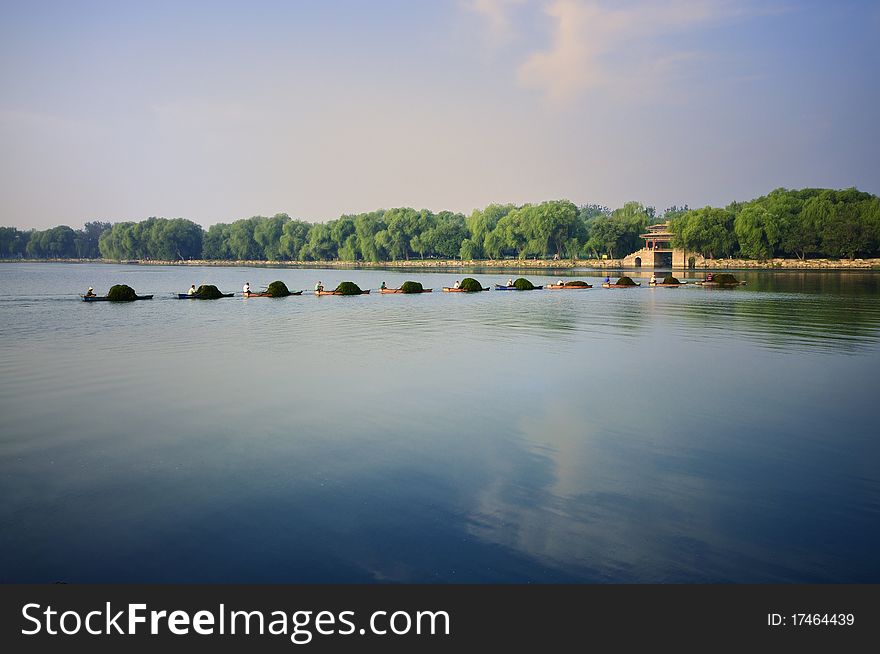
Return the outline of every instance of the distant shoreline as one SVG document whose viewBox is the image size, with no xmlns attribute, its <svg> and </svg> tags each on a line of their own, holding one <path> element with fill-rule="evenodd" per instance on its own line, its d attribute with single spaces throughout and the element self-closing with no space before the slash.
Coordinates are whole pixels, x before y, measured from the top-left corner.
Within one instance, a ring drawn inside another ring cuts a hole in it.
<svg viewBox="0 0 880 654">
<path fill-rule="evenodd" d="M 381 262 L 319 261 L 184 260 L 174 261 L 140 260 L 72 259 L 0 259 L 0 263 L 89 263 L 168 266 L 297 268 L 360 269 L 402 269 L 445 270 L 490 268 L 502 270 L 568 270 L 573 269 L 626 270 L 652 270 L 648 267 L 634 268 L 623 265 L 621 259 L 554 260 L 550 259 L 504 260 L 441 260 L 437 259 Z M 712 259 L 711 265 L 697 266 L 696 270 L 880 270 L 880 258 L 864 259 L 773 259 L 762 261 L 742 259 Z M 656 268 L 663 271 L 669 268 Z"/>
</svg>

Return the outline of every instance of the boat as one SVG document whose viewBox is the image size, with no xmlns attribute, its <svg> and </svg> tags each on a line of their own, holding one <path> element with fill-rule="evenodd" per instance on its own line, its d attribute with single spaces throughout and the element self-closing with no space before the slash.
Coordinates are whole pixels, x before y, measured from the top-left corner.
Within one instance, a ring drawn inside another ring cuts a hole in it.
<svg viewBox="0 0 880 654">
<path fill-rule="evenodd" d="M 564 285 L 556 284 L 548 284 L 545 288 L 553 290 L 569 290 L 588 289 L 594 287 L 590 284 L 582 285 L 572 285 L 568 284 Z M 540 286 L 535 288 L 541 288 Z"/>
<path fill-rule="evenodd" d="M 396 294 L 398 293 L 403 294 L 403 291 L 399 288 L 395 289 L 387 288 L 384 289 L 380 288 L 379 291 L 380 294 Z M 423 289 L 414 293 L 410 293 L 408 294 L 425 293 L 430 293 L 434 289 Z"/>
<path fill-rule="evenodd" d="M 731 287 L 742 286 L 746 285 L 747 281 L 738 281 L 732 284 L 726 283 L 720 283 L 712 281 L 696 281 L 692 284 L 697 285 L 711 287 Z"/>
<path fill-rule="evenodd" d="M 669 284 L 658 282 L 650 283 L 649 281 L 649 286 L 654 287 L 661 287 L 676 288 L 684 285 L 688 282 L 682 282 L 675 284 Z"/>
<path fill-rule="evenodd" d="M 514 286 L 510 286 L 495 284 L 495 290 L 504 291 L 512 291 L 521 290 Z M 539 290 L 544 288 L 542 285 L 540 286 L 535 286 L 531 289 L 523 289 L 526 290 Z"/>
<path fill-rule="evenodd" d="M 82 301 L 87 302 L 112 301 L 109 297 L 105 296 L 89 296 L 81 295 Z M 148 300 L 153 299 L 153 294 L 149 295 L 140 295 L 135 297 L 134 300 L 118 300 L 116 301 L 123 302 L 138 300 Z"/>
<path fill-rule="evenodd" d="M 321 296 L 334 295 L 344 295 L 333 291 L 315 291 L 315 295 Z M 369 294 L 371 289 L 363 290 L 358 294 L 362 295 L 365 294 Z M 357 294 L 349 294 L 352 295 L 359 295 Z"/>
<path fill-rule="evenodd" d="M 443 292 L 470 292 L 463 288 L 462 288 L 442 287 Z M 489 291 L 490 289 L 489 287 L 485 287 L 481 289 L 484 291 Z M 476 291 L 470 291 L 473 292 L 478 292 Z"/>
<path fill-rule="evenodd" d="M 602 286 L 604 288 L 634 288 L 642 286 L 637 281 L 634 285 L 611 283 L 603 283 Z"/>
<path fill-rule="evenodd" d="M 194 294 L 193 295 L 183 293 L 178 293 L 178 299 L 202 299 L 200 295 Z M 221 293 L 221 297 L 233 297 L 235 293 L 231 293 L 225 294 L 226 293 L 222 294 Z"/>
<path fill-rule="evenodd" d="M 252 293 L 242 293 L 243 297 L 276 297 L 266 292 L 255 293 L 251 292 Z M 303 291 L 301 290 L 294 292 L 290 292 L 289 295 L 302 295 Z M 226 297 L 225 293 L 223 297 Z M 281 297 L 287 297 L 286 295 Z"/>
</svg>

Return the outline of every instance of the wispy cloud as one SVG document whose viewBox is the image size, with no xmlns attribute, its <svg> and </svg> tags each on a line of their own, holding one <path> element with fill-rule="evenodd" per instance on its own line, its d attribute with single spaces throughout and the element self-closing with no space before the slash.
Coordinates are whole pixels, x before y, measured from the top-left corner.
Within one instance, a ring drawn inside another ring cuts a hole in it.
<svg viewBox="0 0 880 654">
<path fill-rule="evenodd" d="M 548 0 L 542 3 L 532 2 L 533 7 L 539 7 L 552 23 L 551 39 L 547 47 L 530 52 L 517 68 L 517 79 L 521 86 L 538 90 L 553 103 L 564 104 L 589 89 L 615 84 L 620 89 L 628 82 L 640 82 L 649 71 L 655 80 L 659 74 L 673 75 L 686 62 L 697 58 L 697 53 L 676 51 L 668 47 L 638 48 L 665 34 L 688 31 L 741 16 L 778 10 L 766 6 L 757 10 L 745 2 L 732 2 L 728 0 L 639 0 L 622 5 L 601 2 L 597 0 Z M 490 32 L 510 38 L 510 11 L 512 3 L 519 3 L 523 0 L 475 0 L 470 7 L 487 17 Z M 611 66 L 614 60 L 626 60 L 623 68 Z"/>
<path fill-rule="evenodd" d="M 527 0 L 469 0 L 465 6 L 470 10 L 480 15 L 486 20 L 487 26 L 486 37 L 490 44 L 496 46 L 504 43 L 513 38 L 514 34 L 511 17 L 511 11 L 515 6 L 525 4 Z"/>
</svg>

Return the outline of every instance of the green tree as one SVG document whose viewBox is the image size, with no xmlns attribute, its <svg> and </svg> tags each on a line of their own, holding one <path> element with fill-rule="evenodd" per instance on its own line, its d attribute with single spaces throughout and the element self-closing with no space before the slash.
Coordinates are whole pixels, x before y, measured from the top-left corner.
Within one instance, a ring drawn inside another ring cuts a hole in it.
<svg viewBox="0 0 880 654">
<path fill-rule="evenodd" d="M 0 258 L 20 258 L 26 256 L 26 250 L 29 238 L 26 232 L 23 232 L 16 228 L 12 227 L 0 227 Z"/>
<path fill-rule="evenodd" d="M 384 219 L 384 209 L 375 212 L 360 214 L 354 217 L 355 231 L 358 250 L 364 260 L 376 262 L 387 260 L 387 254 L 382 247 L 376 244 L 376 235 L 387 228 Z"/>
<path fill-rule="evenodd" d="M 482 247 L 478 246 L 474 241 L 467 237 L 462 243 L 459 253 L 460 258 L 463 260 L 475 260 L 481 258 L 482 254 Z"/>
<path fill-rule="evenodd" d="M 427 231 L 424 238 L 427 242 L 427 248 L 433 254 L 450 260 L 456 257 L 461 253 L 462 244 L 469 234 L 464 215 L 445 211 L 435 215 L 435 226 Z"/>
<path fill-rule="evenodd" d="M 425 218 L 412 208 L 394 208 L 385 212 L 384 218 L 387 225 L 386 233 L 382 239 L 382 245 L 390 256 L 391 260 L 408 260 L 413 253 L 410 242 L 413 237 L 421 232 L 420 228 Z"/>
<path fill-rule="evenodd" d="M 465 258 L 473 259 L 484 257 L 483 245 L 487 236 L 495 227 L 500 219 L 516 208 L 514 204 L 491 204 L 481 210 L 475 209 L 466 220 L 466 225 L 470 235 L 469 238 L 472 244 L 469 248 L 474 256 Z"/>
<path fill-rule="evenodd" d="M 611 217 L 619 224 L 620 234 L 614 249 L 622 256 L 640 249 L 644 245 L 638 235 L 645 232 L 649 224 L 653 221 L 655 216 L 653 207 L 646 207 L 638 202 L 632 201 L 626 203 L 620 208 L 613 211 Z"/>
<path fill-rule="evenodd" d="M 100 258 L 99 244 L 100 236 L 112 227 L 109 222 L 94 221 L 86 222 L 82 230 L 77 230 L 75 236 L 75 246 L 77 258 Z"/>
<path fill-rule="evenodd" d="M 284 223 L 280 240 L 280 258 L 287 260 L 294 260 L 299 259 L 303 248 L 309 240 L 310 232 L 312 228 L 312 224 L 299 220 L 293 220 Z"/>
<path fill-rule="evenodd" d="M 262 251 L 265 260 L 276 261 L 289 258 L 286 251 L 281 242 L 285 225 L 292 219 L 286 214 L 280 213 L 270 218 L 259 217 L 255 219 L 253 239 Z"/>
<path fill-rule="evenodd" d="M 339 259 L 347 261 L 356 261 L 358 258 L 358 253 L 355 220 L 349 216 L 343 216 L 338 219 L 329 223 L 330 232 L 330 236 L 334 244 Z"/>
<path fill-rule="evenodd" d="M 697 252 L 709 258 L 730 256 L 737 250 L 737 244 L 733 227 L 734 217 L 734 211 L 729 208 L 722 209 L 707 206 L 701 209 L 692 210 L 675 220 L 671 221 L 671 228 L 674 235 L 673 246 L 683 248 L 692 252 Z"/>
<path fill-rule="evenodd" d="M 779 239 L 780 227 L 777 217 L 766 208 L 764 204 L 754 203 L 744 208 L 736 217 L 734 221 L 734 229 L 742 254 L 748 257 L 763 260 L 772 257 Z"/>
<path fill-rule="evenodd" d="M 338 258 L 338 249 L 332 235 L 332 231 L 331 226 L 326 223 L 318 223 L 313 226 L 309 233 L 309 239 L 303 247 L 299 257 L 302 260 L 325 261 L 334 260 Z"/>
<path fill-rule="evenodd" d="M 579 241 L 584 235 L 583 225 L 580 221 L 577 207 L 569 201 L 565 200 L 544 202 L 538 205 L 532 205 L 523 215 L 523 228 L 530 250 L 539 256 L 546 256 L 550 251 L 562 258 L 566 248 L 577 250 L 571 240 Z"/>
<path fill-rule="evenodd" d="M 592 219 L 589 225 L 588 237 L 585 246 L 587 250 L 595 256 L 605 254 L 610 258 L 616 258 L 615 254 L 619 252 L 618 244 L 624 233 L 624 226 L 622 222 L 609 215 L 601 215 Z"/>
<path fill-rule="evenodd" d="M 203 241 L 203 258 L 211 260 L 228 260 L 233 258 L 229 245 L 229 240 L 231 229 L 230 224 L 219 223 L 211 225 L 205 234 Z"/>
<path fill-rule="evenodd" d="M 247 219 L 242 219 L 235 221 L 230 225 L 227 246 L 231 257 L 236 260 L 265 260 L 264 253 L 261 247 L 256 241 L 254 237 L 254 233 L 256 226 L 260 219 L 259 216 Z"/>
<path fill-rule="evenodd" d="M 871 230 L 867 222 L 862 219 L 859 205 L 852 203 L 837 203 L 831 205 L 830 209 L 823 222 L 821 232 L 822 248 L 825 253 L 833 257 L 846 257 L 853 260 L 858 254 L 868 253 L 872 248 Z"/>
</svg>

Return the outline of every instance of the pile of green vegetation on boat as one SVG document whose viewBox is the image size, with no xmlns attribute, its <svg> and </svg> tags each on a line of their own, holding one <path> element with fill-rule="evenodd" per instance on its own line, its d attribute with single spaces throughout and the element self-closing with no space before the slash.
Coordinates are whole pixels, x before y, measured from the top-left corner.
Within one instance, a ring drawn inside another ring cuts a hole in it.
<svg viewBox="0 0 880 654">
<path fill-rule="evenodd" d="M 718 285 L 737 285 L 740 283 L 733 274 L 727 273 L 721 273 L 713 275 L 712 282 Z"/>
<path fill-rule="evenodd" d="M 514 281 L 513 286 L 518 290 L 533 290 L 535 287 L 530 281 L 524 278 L 519 278 Z"/>
<path fill-rule="evenodd" d="M 628 276 L 623 276 L 615 283 L 619 286 L 636 286 L 637 284 Z"/>
<path fill-rule="evenodd" d="M 130 286 L 123 284 L 119 284 L 111 287 L 107 295 L 108 300 L 113 301 L 119 301 L 123 302 L 128 301 L 133 301 L 137 299 L 137 294 Z"/>
<path fill-rule="evenodd" d="M 581 287 L 585 287 L 590 286 L 587 282 L 580 280 L 573 280 L 575 281 L 570 281 L 565 283 L 565 286 Z"/>
<path fill-rule="evenodd" d="M 273 281 L 268 287 L 266 292 L 272 297 L 285 297 L 291 295 L 291 293 L 288 289 L 286 285 L 281 281 Z"/>
<path fill-rule="evenodd" d="M 424 291 L 423 286 L 420 282 L 412 281 L 406 281 L 401 285 L 400 289 L 402 293 L 420 293 Z"/>
<path fill-rule="evenodd" d="M 214 285 L 203 284 L 198 287 L 196 294 L 199 299 L 218 299 L 223 297 L 223 293 Z"/>
<path fill-rule="evenodd" d="M 339 295 L 359 295 L 363 293 L 360 287 L 353 282 L 345 281 L 338 285 L 334 292 Z"/>
<path fill-rule="evenodd" d="M 467 292 L 472 292 L 483 291 L 483 287 L 478 281 L 473 278 L 464 278 L 460 284 L 460 288 Z"/>
<path fill-rule="evenodd" d="M 681 283 L 677 278 L 671 275 L 667 275 L 663 280 L 662 284 L 667 285 L 677 285 Z"/>
</svg>

